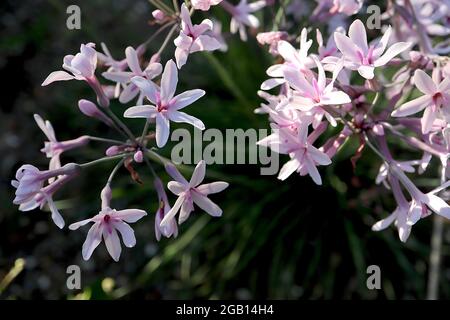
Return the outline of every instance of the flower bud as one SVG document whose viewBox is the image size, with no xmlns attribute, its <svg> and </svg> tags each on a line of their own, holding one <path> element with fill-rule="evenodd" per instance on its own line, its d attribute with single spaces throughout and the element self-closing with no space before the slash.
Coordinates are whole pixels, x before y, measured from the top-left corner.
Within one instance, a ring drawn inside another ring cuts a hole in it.
<svg viewBox="0 0 450 320">
<path fill-rule="evenodd" d="M 152 12 L 152 16 L 158 21 L 162 21 L 165 17 L 165 16 L 164 12 L 158 9 Z"/>
</svg>

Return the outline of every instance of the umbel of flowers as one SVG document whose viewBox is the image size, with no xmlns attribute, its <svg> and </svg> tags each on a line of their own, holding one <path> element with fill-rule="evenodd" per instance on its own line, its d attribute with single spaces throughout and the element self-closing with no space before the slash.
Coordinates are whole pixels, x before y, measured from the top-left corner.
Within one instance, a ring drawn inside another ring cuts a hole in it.
<svg viewBox="0 0 450 320">
<path fill-rule="evenodd" d="M 82 43 L 78 53 L 63 57 L 62 70 L 51 72 L 41 85 L 74 80 L 84 81 L 92 90 L 97 102 L 90 97 L 80 97 L 78 104 L 80 112 L 93 120 L 102 122 L 114 129 L 117 135 L 114 139 L 87 134 L 67 141 L 59 141 L 50 122 L 35 114 L 35 119 L 46 138 L 42 151 L 49 160 L 48 169 L 39 169 L 29 163 L 20 167 L 12 184 L 16 191 L 14 201 L 22 212 L 49 206 L 53 220 L 59 228 L 65 227 L 65 221 L 54 201 L 58 191 L 70 181 L 100 163 L 108 161 L 116 163 L 100 192 L 101 204 L 99 212 L 92 217 L 70 224 L 71 231 L 90 224 L 82 251 L 83 258 L 88 259 L 103 240 L 111 257 L 117 262 L 121 253 L 121 238 L 125 247 L 133 247 L 137 241 L 130 223 L 144 223 L 151 215 L 141 209 L 114 208 L 111 190 L 114 178 L 122 166 L 126 166 L 135 180 L 140 179 L 131 166 L 143 165 L 152 173 L 158 207 L 154 215 L 156 238 L 178 236 L 180 224 L 187 220 L 193 210 L 201 210 L 214 217 L 222 216 L 222 209 L 209 198 L 227 188 L 227 182 L 202 183 L 207 176 L 205 161 L 198 162 L 189 181 L 170 162 L 159 155 L 159 150 L 166 146 L 173 123 L 186 123 L 202 130 L 206 128 L 203 122 L 188 113 L 206 93 L 203 89 L 177 90 L 178 74 L 201 51 L 227 51 L 226 33 L 213 14 L 222 9 L 229 17 L 231 34 L 238 33 L 243 42 L 254 36 L 261 46 L 265 46 L 276 62 L 266 70 L 268 79 L 262 83 L 258 95 L 265 100 L 254 112 L 268 116 L 272 134 L 257 143 L 286 156 L 287 160 L 277 178 L 284 180 L 297 175 L 310 177 L 318 186 L 327 178 L 320 175 L 320 167 L 330 165 L 347 140 L 355 137 L 360 144 L 352 158 L 355 165 L 362 152 L 371 152 L 379 158 L 380 170 L 375 182 L 390 190 L 397 204 L 390 215 L 375 224 L 372 229 L 378 231 L 395 224 L 401 241 L 406 241 L 414 224 L 433 213 L 450 219 L 450 207 L 442 196 L 444 190 L 449 186 L 447 165 L 450 152 L 450 65 L 449 18 L 450 6 L 449 2 L 415 0 L 387 1 L 381 27 L 368 33 L 364 23 L 364 0 L 316 0 L 314 9 L 308 0 L 293 0 L 286 6 L 272 0 L 247 1 L 205 0 L 178 1 L 150 0 L 154 7 L 152 23 L 159 27 L 154 35 L 166 34 L 157 52 L 148 52 L 147 45 L 155 36 L 139 45 L 125 48 L 123 57 L 115 59 L 104 44 Z M 87 163 L 65 163 L 63 154 L 95 142 L 105 144 L 100 150 L 102 156 Z M 421 190 L 413 183 L 417 174 L 433 176 L 434 171 L 429 169 L 432 158 L 438 158 L 441 185 L 432 190 Z M 412 154 L 421 153 L 420 159 L 402 160 L 397 158 L 390 137 L 407 145 Z M 166 187 L 178 198 L 172 204 L 154 167 L 162 165 L 173 180 Z M 127 127 L 117 113 L 124 117 L 142 119 L 142 130 L 139 134 Z M 116 98 L 124 109 L 112 111 L 109 102 Z M 263 10 L 268 23 L 261 24 Z M 163 51 L 170 59 L 161 61 Z M 324 26 L 319 30 L 310 26 Z"/>
</svg>

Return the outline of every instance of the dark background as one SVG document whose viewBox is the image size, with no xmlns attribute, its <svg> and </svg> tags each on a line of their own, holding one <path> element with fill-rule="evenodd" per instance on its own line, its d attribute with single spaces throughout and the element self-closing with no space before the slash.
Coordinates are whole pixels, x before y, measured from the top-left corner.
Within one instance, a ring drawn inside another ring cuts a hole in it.
<svg viewBox="0 0 450 320">
<path fill-rule="evenodd" d="M 180 228 L 180 237 L 156 242 L 153 230 L 153 214 L 157 206 L 157 199 L 146 166 L 137 169 L 146 182 L 141 186 L 132 182 L 125 170 L 121 170 L 120 178 L 115 180 L 113 205 L 117 208 L 133 207 L 147 210 L 149 215 L 134 225 L 138 242 L 134 249 L 124 248 L 120 262 L 113 263 L 102 243 L 87 263 L 81 259 L 81 247 L 88 229 L 76 231 L 60 230 L 52 223 L 48 212 L 37 211 L 22 213 L 12 203 L 14 190 L 9 184 L 16 170 L 22 163 L 31 163 L 42 169 L 47 167 L 48 161 L 40 151 L 45 137 L 35 124 L 32 115 L 38 113 L 52 122 L 59 140 L 69 139 L 88 134 L 114 138 L 114 132 L 78 112 L 77 101 L 82 98 L 95 99 L 90 89 L 81 81 L 59 82 L 46 87 L 39 86 L 50 72 L 61 69 L 63 55 L 77 53 L 82 42 L 106 43 L 116 58 L 123 58 L 126 46 L 138 46 L 156 30 L 149 23 L 152 7 L 147 1 L 23 1 L 3 0 L 0 5 L 0 74 L 1 88 L 0 111 L 0 280 L 0 299 L 64 299 L 69 298 L 92 299 L 230 298 L 315 299 L 425 299 L 432 218 L 425 219 L 416 225 L 407 244 L 401 243 L 393 227 L 378 234 L 370 230 L 371 225 L 394 209 L 391 193 L 373 183 L 380 161 L 367 149 L 354 170 L 349 159 L 356 149 L 358 141 L 350 141 L 330 166 L 320 169 L 325 185 L 317 187 L 310 178 L 292 175 L 286 182 L 279 182 L 275 176 L 259 176 L 259 165 L 215 165 L 208 168 L 211 180 L 224 177 L 231 187 L 212 198 L 225 211 L 222 218 L 216 220 L 198 211 Z M 227 37 L 230 50 L 225 54 L 216 52 L 214 61 L 202 54 L 192 55 L 180 74 L 179 90 L 203 88 L 208 94 L 189 108 L 189 113 L 202 118 L 207 128 L 268 128 L 267 116 L 254 115 L 253 110 L 261 102 L 256 93 L 265 76 L 265 69 L 274 62 L 251 36 L 246 44 L 233 37 Z M 57 200 L 67 224 L 97 214 L 100 205 L 99 193 L 113 165 L 106 164 L 90 169 L 58 194 Z M 65 153 L 62 160 L 84 162 L 100 157 L 104 151 L 104 145 L 92 143 L 86 148 Z M 440 283 L 441 298 L 450 298 L 449 231 L 447 226 L 443 250 L 443 266 Z M 74 263 L 82 268 L 82 291 L 71 291 L 66 288 L 66 267 Z M 82 8 L 82 29 L 71 31 L 66 28 L 66 6 L 76 3 Z M 383 289 L 371 291 L 366 288 L 366 268 L 373 263 L 381 267 Z M 163 39 L 159 37 L 150 46 L 147 58 L 157 50 Z M 136 133 L 141 131 L 142 121 L 127 121 Z M 120 116 L 126 107 L 114 102 L 111 107 Z M 169 46 L 162 60 L 170 59 L 174 46 Z M 438 181 L 422 181 L 430 186 Z M 167 183 L 161 167 L 157 167 Z M 222 10 L 213 9 L 220 16 Z"/>
</svg>

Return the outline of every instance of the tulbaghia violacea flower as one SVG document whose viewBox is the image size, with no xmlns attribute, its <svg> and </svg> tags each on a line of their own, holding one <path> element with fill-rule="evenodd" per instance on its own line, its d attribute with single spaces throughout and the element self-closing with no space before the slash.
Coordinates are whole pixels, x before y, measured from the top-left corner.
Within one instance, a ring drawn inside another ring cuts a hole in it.
<svg viewBox="0 0 450 320">
<path fill-rule="evenodd" d="M 162 183 L 160 179 L 156 178 L 154 182 L 155 188 L 157 192 L 159 202 L 158 208 L 155 214 L 155 234 L 157 241 L 160 241 L 161 235 L 167 238 L 173 237 L 176 238 L 178 234 L 178 228 L 177 223 L 175 217 L 174 217 L 164 225 L 161 225 L 161 222 L 171 209 L 169 202 Z"/>
<path fill-rule="evenodd" d="M 226 1 L 221 2 L 221 4 L 232 16 L 230 24 L 230 29 L 231 33 L 235 33 L 239 31 L 240 37 L 243 42 L 247 40 L 246 26 L 253 28 L 258 28 L 260 24 L 259 20 L 256 16 L 251 14 L 257 11 L 266 6 L 266 0 L 260 0 L 250 3 L 246 0 L 241 0 L 235 7 Z"/>
<path fill-rule="evenodd" d="M 116 70 L 112 70 L 102 73 L 102 77 L 120 84 L 124 87 L 119 97 L 119 101 L 122 103 L 127 103 L 136 97 L 140 92 L 139 88 L 130 80 L 135 76 L 138 76 L 146 78 L 150 80 L 160 75 L 162 71 L 162 65 L 159 63 L 151 60 L 143 71 L 140 65 L 138 53 L 133 47 L 127 47 L 125 51 L 127 65 L 130 71 Z M 144 96 L 140 93 L 137 104 L 142 104 Z"/>
<path fill-rule="evenodd" d="M 269 53 L 270 53 L 275 56 L 279 54 L 277 48 L 278 50 L 278 45 L 279 41 L 288 39 L 288 34 L 287 32 L 279 31 L 272 31 L 270 32 L 266 32 L 258 33 L 256 38 L 258 42 L 262 45 L 269 45 Z"/>
<path fill-rule="evenodd" d="M 201 184 L 205 177 L 206 165 L 205 161 L 201 160 L 197 165 L 189 182 L 181 175 L 174 165 L 170 164 L 166 165 L 166 172 L 176 181 L 170 181 L 168 184 L 168 189 L 173 193 L 178 196 L 178 198 L 173 206 L 163 219 L 160 226 L 170 225 L 176 214 L 180 211 L 178 219 L 179 225 L 185 221 L 186 221 L 192 211 L 194 211 L 194 203 L 200 208 L 209 214 L 214 217 L 218 217 L 222 215 L 222 211 L 220 207 L 209 199 L 208 195 L 220 192 L 228 187 L 228 183 L 220 181 L 207 184 Z"/>
<path fill-rule="evenodd" d="M 221 0 L 191 0 L 192 6 L 197 10 L 207 11 L 211 8 L 210 7 L 218 4 L 223 1 Z"/>
<path fill-rule="evenodd" d="M 344 66 L 351 70 L 357 70 L 361 76 L 369 80 L 374 78 L 374 68 L 385 65 L 396 56 L 409 48 L 411 44 L 406 42 L 398 42 L 387 48 L 388 42 L 392 31 L 390 26 L 386 31 L 380 40 L 375 42 L 369 46 L 367 42 L 367 38 L 366 31 L 363 24 L 360 20 L 355 20 L 350 26 L 348 36 L 338 32 L 334 32 L 334 39 L 337 47 L 343 55 L 345 62 Z"/>
<path fill-rule="evenodd" d="M 335 68 L 332 81 L 330 81 L 327 85 L 325 72 L 321 63 L 316 57 L 314 59 L 318 68 L 318 78 L 313 77 L 309 82 L 305 77 L 304 74 L 296 70 L 290 68 L 284 69 L 284 76 L 289 85 L 295 90 L 292 97 L 292 102 L 285 107 L 292 107 L 307 112 L 317 119 L 314 128 L 321 122 L 323 116 L 325 116 L 332 125 L 336 127 L 336 120 L 321 106 L 332 105 L 339 105 L 352 102 L 350 98 L 345 92 L 334 89 L 334 82 L 342 67 Z"/>
<path fill-rule="evenodd" d="M 49 168 L 51 170 L 56 169 L 61 167 L 60 156 L 63 152 L 69 150 L 80 147 L 86 145 L 89 141 L 89 136 L 82 136 L 78 138 L 70 140 L 64 141 L 59 142 L 56 138 L 54 130 L 51 124 L 48 120 L 44 121 L 38 114 L 34 114 L 34 118 L 39 127 L 49 140 L 44 143 L 44 147 L 40 150 L 50 159 Z M 50 178 L 51 182 L 54 178 Z"/>
<path fill-rule="evenodd" d="M 391 113 L 393 117 L 401 117 L 411 115 L 425 109 L 423 116 L 421 120 L 422 130 L 423 134 L 430 132 L 430 131 L 435 120 L 439 115 L 441 113 L 447 121 L 450 120 L 450 78 L 446 77 L 441 81 L 439 78 L 439 70 L 433 73 L 433 79 L 422 70 L 415 70 L 414 79 L 415 86 L 425 95 L 405 103 Z"/>
<path fill-rule="evenodd" d="M 83 80 L 88 81 L 94 77 L 94 73 L 97 65 L 97 53 L 94 48 L 95 46 L 92 42 L 87 44 L 81 44 L 80 50 L 81 51 L 74 56 L 72 55 L 65 55 L 62 68 L 70 72 L 62 71 L 54 71 L 46 78 L 42 84 L 44 86 L 56 81 L 65 81 L 74 79 L 79 80 Z"/>
<path fill-rule="evenodd" d="M 189 11 L 184 3 L 181 5 L 181 11 L 180 15 L 181 19 L 181 30 L 179 36 L 173 41 L 176 47 L 175 56 L 178 68 L 181 68 L 186 62 L 189 54 L 192 53 L 202 51 L 213 51 L 218 49 L 222 46 L 217 39 L 207 34 L 207 32 L 213 30 L 213 25 L 210 19 L 206 19 L 197 25 L 193 25 L 190 16 Z"/>
<path fill-rule="evenodd" d="M 158 88 L 154 83 L 147 79 L 142 77 L 134 77 L 131 82 L 135 83 L 150 102 L 154 103 L 154 105 L 149 105 L 135 106 L 130 108 L 125 111 L 124 116 L 130 118 L 137 118 L 156 119 L 156 138 L 157 146 L 161 148 L 165 145 L 168 139 L 170 131 L 170 121 L 193 124 L 192 125 L 201 130 L 206 129 L 202 121 L 179 110 L 191 104 L 200 98 L 205 94 L 204 90 L 198 89 L 190 90 L 174 96 L 178 80 L 178 73 L 177 68 L 174 62 L 171 60 L 166 63 L 161 80 L 161 88 Z"/>
<path fill-rule="evenodd" d="M 342 13 L 347 15 L 350 16 L 358 13 L 362 7 L 364 3 L 364 0 L 333 0 L 333 5 L 331 9 L 330 8 L 330 13 Z"/>
<path fill-rule="evenodd" d="M 74 223 L 69 226 L 69 230 L 76 230 L 80 227 L 92 222 L 94 223 L 89 230 L 85 241 L 82 248 L 82 255 L 84 260 L 88 260 L 103 238 L 108 252 L 114 261 L 118 261 L 122 250 L 118 234 L 119 232 L 126 247 L 134 247 L 136 243 L 136 239 L 132 228 L 127 224 L 135 222 L 148 214 L 144 210 L 134 209 L 116 210 L 110 208 L 111 191 L 108 184 L 102 191 L 102 209 L 98 214 L 91 218 Z"/>
<path fill-rule="evenodd" d="M 389 165 L 389 180 L 391 188 L 398 205 L 395 211 L 386 218 L 376 223 L 371 229 L 375 231 L 379 231 L 388 227 L 394 220 L 399 231 L 399 237 L 401 241 L 405 242 L 409 236 L 412 226 L 419 220 L 429 215 L 429 210 L 450 220 L 450 206 L 436 194 L 449 187 L 450 182 L 445 183 L 439 187 L 427 193 L 422 193 L 403 172 L 398 166 Z M 408 202 L 404 196 L 399 183 L 401 183 L 411 196 L 411 201 Z"/>
<path fill-rule="evenodd" d="M 284 128 L 277 129 L 274 133 L 258 142 L 259 145 L 270 147 L 273 151 L 283 154 L 288 154 L 291 159 L 281 169 L 278 176 L 278 179 L 283 180 L 287 179 L 292 173 L 296 171 L 302 176 L 309 174 L 310 176 L 316 184 L 321 185 L 322 181 L 320 174 L 316 166 L 321 165 L 327 165 L 331 164 L 330 158 L 323 152 L 312 145 L 312 139 L 309 139 L 308 132 L 309 122 L 300 123 L 296 133 Z"/>
<path fill-rule="evenodd" d="M 75 55 L 66 55 L 63 60 L 63 68 L 71 73 L 64 71 L 54 71 L 46 78 L 42 84 L 43 87 L 56 81 L 79 80 L 86 81 L 96 93 L 99 103 L 103 107 L 109 107 L 109 99 L 105 94 L 98 80 L 95 75 L 95 71 L 97 66 L 97 52 L 93 43 L 85 44 L 81 44 L 80 52 Z"/>
<path fill-rule="evenodd" d="M 299 71 L 307 75 L 311 74 L 310 68 L 314 66 L 313 60 L 308 56 L 308 52 L 312 45 L 312 40 L 307 40 L 307 30 L 305 27 L 301 33 L 299 50 L 295 49 L 289 42 L 283 40 L 279 41 L 277 50 L 279 54 L 284 60 L 283 64 L 276 64 L 268 68 L 266 72 L 272 78 L 267 80 L 262 83 L 261 88 L 263 90 L 269 90 L 285 82 L 283 71 L 288 68 Z"/>
<path fill-rule="evenodd" d="M 11 181 L 12 186 L 16 188 L 15 197 L 12 203 L 19 205 L 19 211 L 29 211 L 39 207 L 42 209 L 45 204 L 48 204 L 52 214 L 52 218 L 55 224 L 60 228 L 64 228 L 64 220 L 57 209 L 52 198 L 53 194 L 61 188 L 66 183 L 77 174 L 79 168 L 75 163 L 70 163 L 60 168 L 52 170 L 42 171 L 31 165 L 24 165 L 19 168 L 16 173 L 16 180 Z M 45 181 L 58 176 L 60 176 L 58 179 L 54 180 L 45 187 L 44 186 Z"/>
</svg>

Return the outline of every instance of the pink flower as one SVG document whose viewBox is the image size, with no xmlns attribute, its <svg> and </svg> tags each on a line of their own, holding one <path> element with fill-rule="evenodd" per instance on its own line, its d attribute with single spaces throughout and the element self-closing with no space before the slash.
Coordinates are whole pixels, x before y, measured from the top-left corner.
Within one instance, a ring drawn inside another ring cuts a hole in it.
<svg viewBox="0 0 450 320">
<path fill-rule="evenodd" d="M 362 7 L 364 3 L 364 0 L 333 0 L 333 6 L 330 10 L 331 13 L 343 13 L 349 16 L 358 13 L 359 11 Z"/>
<path fill-rule="evenodd" d="M 85 45 L 81 43 L 80 52 L 75 55 L 66 55 L 64 58 L 63 68 L 71 73 L 63 71 L 57 71 L 53 72 L 46 78 L 42 84 L 44 86 L 56 81 L 65 81 L 74 79 L 79 80 L 87 80 L 93 78 L 97 63 L 97 53 L 94 48 L 95 46 L 92 42 Z"/>
<path fill-rule="evenodd" d="M 71 73 L 64 71 L 54 71 L 46 78 L 42 84 L 43 87 L 56 81 L 79 80 L 86 81 L 92 88 L 95 92 L 97 96 L 99 104 L 103 107 L 109 107 L 109 100 L 102 88 L 95 75 L 95 71 L 97 66 L 97 52 L 94 48 L 96 44 L 90 43 L 85 45 L 81 43 L 80 52 L 75 55 L 66 55 L 63 60 L 63 68 Z"/>
<path fill-rule="evenodd" d="M 257 11 L 266 6 L 266 0 L 259 0 L 249 4 L 247 0 L 241 0 L 238 5 L 234 6 L 226 1 L 221 2 L 221 4 L 225 10 L 229 12 L 232 16 L 230 24 L 230 29 L 231 33 L 235 33 L 239 31 L 240 37 L 243 42 L 247 40 L 246 26 L 253 28 L 258 28 L 260 24 L 259 20 L 256 16 L 251 14 Z"/>
<path fill-rule="evenodd" d="M 53 194 L 77 174 L 79 167 L 75 164 L 71 163 L 64 166 L 64 167 L 53 170 L 42 171 L 31 165 L 24 165 L 17 170 L 16 179 L 11 182 L 12 186 L 16 188 L 14 203 L 19 205 L 19 211 L 29 211 L 38 207 L 43 208 L 45 204 L 48 204 L 51 212 L 54 223 L 60 228 L 64 228 L 64 220 L 57 209 L 52 198 Z M 45 181 L 57 176 L 61 176 L 56 180 L 54 180 L 45 187 L 44 186 Z"/>
<path fill-rule="evenodd" d="M 193 25 L 190 16 L 189 11 L 184 3 L 181 5 L 181 11 L 180 15 L 181 19 L 181 30 L 179 36 L 173 41 L 176 47 L 175 56 L 178 68 L 181 68 L 186 62 L 189 54 L 192 53 L 202 51 L 213 51 L 219 49 L 222 45 L 214 38 L 204 33 L 213 30 L 213 23 L 208 19 L 203 20 L 199 25 Z"/>
<path fill-rule="evenodd" d="M 107 250 L 114 261 L 118 261 L 122 250 L 118 234 L 119 232 L 126 247 L 130 248 L 135 246 L 136 240 L 133 229 L 126 223 L 134 223 L 148 214 L 145 211 L 137 209 L 116 210 L 110 208 L 111 191 L 108 184 L 102 191 L 102 209 L 98 214 L 91 218 L 74 223 L 69 226 L 69 230 L 76 230 L 80 227 L 92 222 L 94 223 L 89 230 L 85 241 L 82 248 L 82 255 L 84 260 L 88 260 L 91 256 L 93 252 L 100 243 L 103 237 Z"/>
<path fill-rule="evenodd" d="M 445 189 L 450 185 L 450 181 L 445 183 L 439 187 L 427 193 L 422 193 L 403 172 L 397 165 L 389 165 L 389 182 L 398 206 L 392 214 L 386 218 L 376 223 L 371 230 L 378 231 L 383 230 L 395 221 L 399 232 L 399 236 L 401 241 L 405 242 L 409 236 L 412 226 L 420 219 L 429 215 L 428 209 L 450 220 L 450 206 L 442 199 L 435 194 Z M 400 186 L 400 182 L 411 196 L 411 201 L 407 201 Z"/>
<path fill-rule="evenodd" d="M 298 133 L 293 132 L 284 128 L 276 130 L 273 134 L 265 138 L 258 142 L 259 145 L 267 146 L 271 147 L 273 151 L 285 154 L 289 154 L 291 160 L 286 163 L 281 169 L 278 176 L 278 179 L 283 180 L 287 179 L 292 173 L 296 171 L 303 175 L 309 174 L 310 176 L 316 184 L 320 185 L 322 184 L 322 180 L 316 166 L 321 165 L 327 165 L 331 164 L 330 158 L 323 152 L 316 148 L 312 145 L 313 141 L 308 135 L 309 122 L 303 122 L 298 128 Z"/>
<path fill-rule="evenodd" d="M 312 40 L 307 40 L 307 29 L 303 28 L 301 33 L 300 40 L 300 46 L 299 50 L 295 49 L 289 42 L 282 40 L 278 42 L 277 50 L 279 54 L 284 60 L 284 64 L 275 64 L 268 68 L 266 72 L 272 79 L 265 80 L 261 85 L 261 90 L 269 90 L 285 82 L 283 71 L 288 68 L 300 71 L 306 75 L 310 75 L 311 73 L 310 69 L 313 65 L 313 60 L 308 56 L 308 52 L 312 45 Z"/>
<path fill-rule="evenodd" d="M 273 55 L 278 55 L 278 49 L 277 51 L 279 41 L 288 39 L 288 35 L 286 32 L 278 31 L 273 31 L 271 32 L 267 32 L 259 33 L 256 38 L 258 42 L 262 45 L 269 45 L 269 52 Z"/>
<path fill-rule="evenodd" d="M 138 53 L 133 47 L 127 47 L 125 51 L 126 61 L 130 71 L 116 70 L 112 70 L 102 73 L 102 76 L 123 86 L 123 90 L 118 98 L 121 103 L 127 103 L 136 97 L 140 93 L 139 89 L 131 80 L 134 76 L 138 76 L 146 78 L 150 80 L 160 75 L 162 71 L 162 66 L 159 62 L 150 61 L 143 71 L 140 66 Z M 142 104 L 144 96 L 141 94 L 138 99 L 138 104 Z"/>
<path fill-rule="evenodd" d="M 49 169 L 51 170 L 56 169 L 61 167 L 60 159 L 60 155 L 65 151 L 80 147 L 86 145 L 89 141 L 89 136 L 82 136 L 76 139 L 64 141 L 59 142 L 56 138 L 54 130 L 51 124 L 48 120 L 44 122 L 44 121 L 38 114 L 34 114 L 34 118 L 39 127 L 49 140 L 44 143 L 44 147 L 40 150 L 50 159 Z"/>
<path fill-rule="evenodd" d="M 351 25 L 349 29 L 349 36 L 336 32 L 334 33 L 334 37 L 337 48 L 341 51 L 345 59 L 345 67 L 351 70 L 357 70 L 361 76 L 367 79 L 373 79 L 374 75 L 374 68 L 385 65 L 393 58 L 410 47 L 410 43 L 402 42 L 395 43 L 391 47 L 387 48 L 388 43 L 391 33 L 391 27 L 388 28 L 380 40 L 369 46 L 367 42 L 367 35 L 363 23 L 359 20 L 355 20 Z"/>
<path fill-rule="evenodd" d="M 194 203 L 213 217 L 218 217 L 222 215 L 222 211 L 218 205 L 211 201 L 208 197 L 208 195 L 220 192 L 228 187 L 228 183 L 220 181 L 206 184 L 199 185 L 205 178 L 206 163 L 203 159 L 197 165 L 189 182 L 180 174 L 174 165 L 170 164 L 166 165 L 166 170 L 171 177 L 176 180 L 168 182 L 168 187 L 171 192 L 178 196 L 178 197 L 172 209 L 166 214 L 161 223 L 161 226 L 168 225 L 179 211 L 180 211 L 178 222 L 180 224 L 187 220 L 190 214 L 194 209 Z"/>
<path fill-rule="evenodd" d="M 210 8 L 210 6 L 216 5 L 223 1 L 221 0 L 192 0 L 191 2 L 193 7 L 197 10 L 208 11 Z"/>
<path fill-rule="evenodd" d="M 202 121 L 179 110 L 193 103 L 204 95 L 205 91 L 198 89 L 190 90 L 174 96 L 178 80 L 178 75 L 177 68 L 174 62 L 170 59 L 166 64 L 161 81 L 161 88 L 159 88 L 152 82 L 142 77 L 136 77 L 132 78 L 132 82 L 137 85 L 149 101 L 156 105 L 149 105 L 135 106 L 130 108 L 125 111 L 124 116 L 130 118 L 145 118 L 149 119 L 156 118 L 156 141 L 159 148 L 163 147 L 166 143 L 168 139 L 170 131 L 170 121 L 182 123 L 188 123 L 202 130 L 206 129 Z"/>
<path fill-rule="evenodd" d="M 157 178 L 154 182 L 155 188 L 158 195 L 159 205 L 155 215 L 155 235 L 158 242 L 161 238 L 161 234 L 162 235 L 167 238 L 173 237 L 176 238 L 178 234 L 178 228 L 175 217 L 173 218 L 164 225 L 162 227 L 161 222 L 171 209 L 168 199 L 162 184 L 161 180 Z"/>
<path fill-rule="evenodd" d="M 318 68 L 318 78 L 312 77 L 309 82 L 302 73 L 293 69 L 285 69 L 284 74 L 285 78 L 289 85 L 295 90 L 292 97 L 292 102 L 285 107 L 290 108 L 294 108 L 306 112 L 317 118 L 316 124 L 314 124 L 314 128 L 320 122 L 323 116 L 327 118 L 333 126 L 336 126 L 336 122 L 332 116 L 322 108 L 322 106 L 331 105 L 339 105 L 352 102 L 350 98 L 345 92 L 334 89 L 334 83 L 341 69 L 341 66 L 336 67 L 333 74 L 333 79 L 327 85 L 325 72 L 322 65 L 315 56 L 314 60 Z"/>
<path fill-rule="evenodd" d="M 435 120 L 441 111 L 448 119 L 450 115 L 450 78 L 446 77 L 441 82 L 438 75 L 439 71 L 433 73 L 433 79 L 422 70 L 416 70 L 414 76 L 414 82 L 416 86 L 424 95 L 404 104 L 392 112 L 392 117 L 401 117 L 413 114 L 425 109 L 423 116 L 421 120 L 422 130 L 424 134 L 430 131 Z"/>
</svg>

